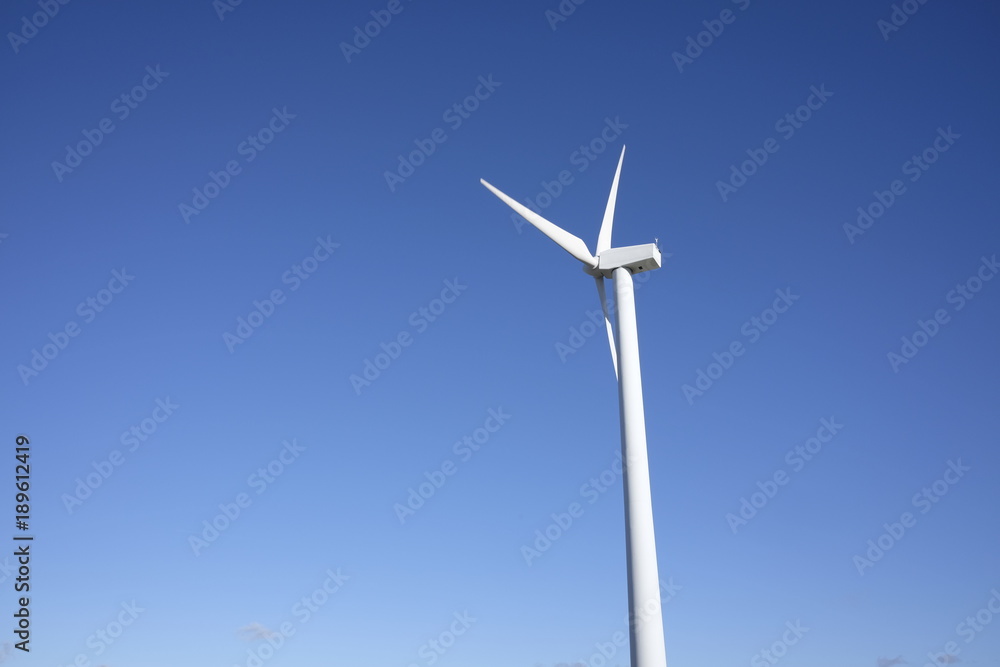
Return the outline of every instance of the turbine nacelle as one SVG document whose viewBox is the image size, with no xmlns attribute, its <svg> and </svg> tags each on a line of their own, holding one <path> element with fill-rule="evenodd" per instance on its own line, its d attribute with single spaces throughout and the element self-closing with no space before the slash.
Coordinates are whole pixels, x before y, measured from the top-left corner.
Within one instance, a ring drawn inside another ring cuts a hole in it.
<svg viewBox="0 0 1000 667">
<path fill-rule="evenodd" d="M 637 245 L 606 249 L 598 255 L 598 266 L 593 268 L 584 264 L 583 270 L 588 274 L 597 277 L 612 278 L 613 271 L 617 268 L 627 268 L 631 274 L 635 274 L 656 269 L 661 267 L 661 252 L 655 243 Z"/>
</svg>

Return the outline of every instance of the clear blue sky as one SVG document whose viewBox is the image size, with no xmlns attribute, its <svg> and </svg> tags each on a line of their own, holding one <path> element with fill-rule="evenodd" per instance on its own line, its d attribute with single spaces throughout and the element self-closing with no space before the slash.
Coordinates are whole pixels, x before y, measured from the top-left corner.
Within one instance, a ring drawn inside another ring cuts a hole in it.
<svg viewBox="0 0 1000 667">
<path fill-rule="evenodd" d="M 911 2 L 895 16 L 891 2 L 794 3 L 751 0 L 661 4 L 589 0 L 558 20 L 559 3 L 303 2 L 59 3 L 16 0 L 0 9 L 4 90 L 2 183 L 3 434 L 8 450 L 8 541 L 13 535 L 13 440 L 21 432 L 31 439 L 31 654 L 8 647 L 12 665 L 179 665 L 266 665 L 478 666 L 628 665 L 627 647 L 617 646 L 626 600 L 621 480 L 611 471 L 619 445 L 617 396 L 606 341 L 587 324 L 597 296 L 578 264 L 479 185 L 481 176 L 594 245 L 620 147 L 627 144 L 616 215 L 615 245 L 660 242 L 666 262 L 636 289 L 652 483 L 668 657 L 672 665 L 774 665 L 829 667 L 962 662 L 997 666 L 1000 647 L 998 536 L 998 332 L 997 7 L 990 3 Z M 13 559 L 0 560 L 0 610 L 15 612 Z M 583 512 L 565 529 L 549 525 L 574 502 Z"/>
</svg>

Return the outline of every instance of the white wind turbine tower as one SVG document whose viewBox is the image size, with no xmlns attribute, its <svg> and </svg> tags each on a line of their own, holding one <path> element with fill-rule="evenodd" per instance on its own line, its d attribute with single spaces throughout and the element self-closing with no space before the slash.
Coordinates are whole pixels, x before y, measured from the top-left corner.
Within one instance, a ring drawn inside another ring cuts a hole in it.
<svg viewBox="0 0 1000 667">
<path fill-rule="evenodd" d="M 523 217 L 583 264 L 583 271 L 595 277 L 609 338 L 613 363 L 618 377 L 622 444 L 631 667 L 665 667 L 666 663 L 648 465 L 632 274 L 660 268 L 661 254 L 656 243 L 615 248 L 611 248 L 611 236 L 616 198 L 624 152 L 623 146 L 598 238 L 595 255 L 591 255 L 584 241 L 542 217 L 481 179 L 481 183 Z M 604 284 L 605 278 L 614 278 L 617 312 L 617 326 L 612 329 Z"/>
</svg>

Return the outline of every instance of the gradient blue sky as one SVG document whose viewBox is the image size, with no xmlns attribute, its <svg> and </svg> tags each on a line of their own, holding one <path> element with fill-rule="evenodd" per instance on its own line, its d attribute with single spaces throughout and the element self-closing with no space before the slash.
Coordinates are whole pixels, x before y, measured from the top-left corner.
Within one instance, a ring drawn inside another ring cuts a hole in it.
<svg viewBox="0 0 1000 667">
<path fill-rule="evenodd" d="M 32 443 L 32 652 L 8 655 L 11 665 L 246 665 L 283 626 L 293 630 L 266 665 L 602 666 L 594 652 L 626 628 L 621 479 L 599 494 L 588 484 L 611 466 L 619 447 L 617 395 L 602 331 L 564 359 L 557 352 L 598 303 L 579 265 L 477 184 L 482 176 L 517 199 L 534 198 L 565 169 L 571 178 L 543 214 L 594 245 L 620 147 L 627 144 L 616 218 L 615 245 L 660 241 L 666 263 L 636 290 L 660 576 L 674 592 L 663 613 L 671 665 L 760 665 L 790 623 L 809 628 L 779 664 L 816 666 L 926 664 L 929 652 L 981 666 L 1000 663 L 997 549 L 1000 279 L 977 283 L 997 253 L 997 6 L 930 0 L 886 39 L 877 22 L 892 19 L 892 2 L 586 2 L 552 29 L 548 2 L 440 3 L 402 1 L 389 24 L 348 62 L 341 46 L 388 4 L 244 1 L 220 17 L 212 2 L 67 4 L 25 41 L 5 39 L 2 183 L 3 438 L 27 433 Z M 584 512 L 529 566 L 521 550 L 575 501 Z M 229 349 L 223 337 L 276 289 L 283 300 L 246 341 Z M 775 474 L 787 482 L 735 533 L 726 518 Z M 908 363 L 893 368 L 887 356 L 938 312 L 944 323 Z M 410 344 L 359 393 L 349 380 L 402 333 Z M 196 555 L 189 541 L 242 493 L 249 506 Z M 384 174 L 434 133 L 443 144 L 391 189 Z M 913 520 L 882 558 L 860 569 L 855 559 L 908 511 Z M 114 127 L 70 173 L 53 167 L 104 119 Z M 228 185 L 187 223 L 179 209 L 231 162 Z M 449 464 L 444 484 L 403 522 L 393 507 Z M 818 433 L 823 418 L 844 425 L 812 460 L 798 465 L 793 452 Z M 860 236 L 844 232 L 897 179 L 893 204 Z M 18 0 L 0 9 L 2 32 L 20 32 L 40 5 Z M 725 199 L 718 188 L 749 154 L 768 159 Z M 490 409 L 510 415 L 477 451 L 453 444 L 487 426 Z M 959 460 L 966 470 L 933 505 L 918 497 Z M 307 616 L 300 600 L 321 590 L 329 570 L 349 578 Z M 676 57 L 706 26 L 724 30 L 679 70 Z M 950 129 L 952 140 L 924 172 L 905 165 Z M 113 471 L 81 504 L 66 508 L 80 481 L 111 464 Z M 319 240 L 337 246 L 305 280 L 294 273 Z M 764 331 L 753 324 L 775 302 L 777 289 L 799 297 Z M 51 336 L 66 344 L 35 376 L 22 373 Z M 809 102 L 813 86 L 825 93 L 792 134 L 781 119 Z M 494 81 L 465 119 L 446 113 L 478 89 L 480 78 Z M 300 448 L 269 482 L 255 472 L 280 456 L 286 440 Z M 599 138 L 609 119 L 620 130 L 593 160 L 576 151 Z M 16 607 L 9 561 L 0 560 L 3 614 Z M 744 351 L 723 373 L 709 365 L 736 341 Z M 271 123 L 282 129 L 260 150 L 243 143 Z M 144 610 L 109 644 L 97 632 L 117 633 L 132 601 Z M 717 376 L 708 391 L 687 400 L 700 370 Z M 126 111 L 120 98 L 146 79 L 145 99 Z M 442 654 L 427 643 L 454 630 L 465 630 Z M 116 270 L 135 277 L 116 293 L 105 292 Z M 977 612 L 994 621 L 973 632 L 963 622 Z M 441 311 L 447 280 L 465 287 Z M 144 442 L 122 436 L 147 420 Z M 622 646 L 606 664 L 629 664 Z M 971 280 L 972 300 L 951 293 Z"/>
</svg>

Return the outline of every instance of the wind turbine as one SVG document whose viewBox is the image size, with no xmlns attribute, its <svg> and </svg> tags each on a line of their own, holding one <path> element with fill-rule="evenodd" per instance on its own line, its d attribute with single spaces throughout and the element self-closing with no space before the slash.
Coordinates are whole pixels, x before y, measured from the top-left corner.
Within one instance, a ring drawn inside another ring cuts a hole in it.
<svg viewBox="0 0 1000 667">
<path fill-rule="evenodd" d="M 611 237 L 617 192 L 624 153 L 623 147 L 598 237 L 595 256 L 591 254 L 583 240 L 549 221 L 481 179 L 481 183 L 514 210 L 583 264 L 584 272 L 594 277 L 604 314 L 619 390 L 622 448 L 631 667 L 665 667 L 666 662 L 652 511 L 632 274 L 661 268 L 661 254 L 656 243 L 612 248 Z M 617 308 L 617 326 L 612 329 L 604 282 L 606 278 L 613 278 Z"/>
</svg>

